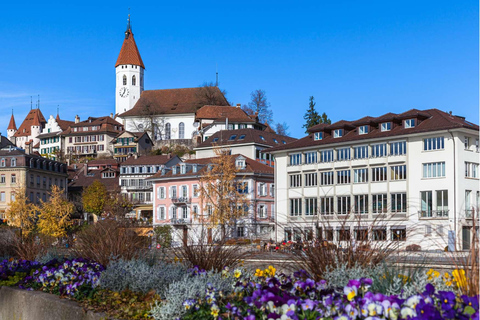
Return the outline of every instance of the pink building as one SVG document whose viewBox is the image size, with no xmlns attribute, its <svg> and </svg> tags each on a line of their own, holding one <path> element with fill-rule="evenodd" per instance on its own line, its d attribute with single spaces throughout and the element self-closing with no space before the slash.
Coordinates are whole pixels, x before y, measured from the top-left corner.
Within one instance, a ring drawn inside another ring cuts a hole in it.
<svg viewBox="0 0 480 320">
<path fill-rule="evenodd" d="M 208 215 L 208 207 L 203 204 L 199 191 L 200 185 L 200 178 L 207 169 L 213 158 L 203 158 L 192 160 L 186 160 L 170 168 L 162 170 L 150 178 L 153 184 L 153 203 L 154 213 L 153 222 L 154 226 L 169 224 L 174 228 L 174 241 L 181 242 L 199 233 L 202 223 L 202 218 Z M 243 237 L 268 239 L 273 236 L 275 212 L 274 203 L 274 169 L 266 165 L 241 155 L 232 155 L 231 159 L 239 170 L 238 175 L 238 185 L 242 186 L 239 190 L 246 194 L 249 204 L 247 215 L 237 221 L 236 226 L 227 231 L 229 237 Z"/>
</svg>

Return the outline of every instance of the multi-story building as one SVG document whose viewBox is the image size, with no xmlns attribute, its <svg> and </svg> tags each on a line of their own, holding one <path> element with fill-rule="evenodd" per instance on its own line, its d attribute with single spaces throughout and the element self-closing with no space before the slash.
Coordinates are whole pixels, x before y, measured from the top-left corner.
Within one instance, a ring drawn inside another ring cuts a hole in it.
<svg viewBox="0 0 480 320">
<path fill-rule="evenodd" d="M 182 160 L 177 156 L 173 156 L 169 155 L 141 156 L 133 156 L 127 159 L 120 164 L 120 180 L 121 193 L 127 195 L 128 199 L 134 203 L 133 211 L 136 219 L 153 219 L 152 193 L 153 191 L 151 180 L 145 180 L 163 169 L 168 168 L 180 162 Z"/>
<path fill-rule="evenodd" d="M 15 123 L 13 113 L 7 130 L 7 135 L 9 140 L 14 143 L 18 147 L 24 149 L 28 148 L 31 151 L 38 149 L 40 141 L 38 137 L 41 133 L 46 123 L 45 119 L 42 113 L 39 108 L 34 108 L 36 109 L 31 109 L 18 129 L 17 131 Z"/>
<path fill-rule="evenodd" d="M 40 141 L 40 154 L 44 157 L 54 160 L 57 160 L 63 156 L 65 151 L 65 137 L 61 135 L 62 132 L 68 129 L 69 126 L 75 123 L 72 121 L 61 120 L 58 114 L 55 118 L 51 114 L 40 135 L 37 137 Z"/>
<path fill-rule="evenodd" d="M 202 199 L 199 192 L 201 185 L 201 178 L 212 164 L 214 158 L 203 158 L 205 159 L 186 160 L 168 169 L 163 169 L 149 179 L 153 184 L 154 225 L 171 225 L 176 231 L 173 236 L 175 241 L 186 241 L 189 237 L 194 238 L 200 234 L 199 230 L 202 226 L 202 222 L 206 219 L 211 208 Z M 231 158 L 238 170 L 237 175 L 237 183 L 239 192 L 245 194 L 248 202 L 247 215 L 237 221 L 236 226 L 229 226 L 233 229 L 228 231 L 229 236 L 261 238 L 268 239 L 273 236 L 274 224 L 274 214 L 275 210 L 273 197 L 275 188 L 274 183 L 273 168 L 241 155 L 232 155 Z"/>
<path fill-rule="evenodd" d="M 78 116 L 75 117 L 75 123 L 70 125 L 66 130 L 61 133 L 65 138 L 66 157 L 96 157 L 100 155 L 109 156 L 113 155 L 113 146 L 112 141 L 119 133 L 123 131 L 123 125 L 114 120 L 112 116 L 108 116 L 95 118 L 96 117 L 90 117 L 82 122 Z"/>
<path fill-rule="evenodd" d="M 220 147 L 223 149 L 229 149 L 231 154 L 241 154 L 273 167 L 274 165 L 274 158 L 271 154 L 263 152 L 270 148 L 285 145 L 296 140 L 295 138 L 280 135 L 267 131 L 258 130 L 253 128 L 249 128 L 245 129 L 225 130 L 216 132 L 205 141 L 198 145 L 195 149 L 197 158 L 206 158 L 215 156 L 215 148 Z"/>
<path fill-rule="evenodd" d="M 419 244 L 425 249 L 468 249 L 470 244 L 473 213 L 477 213 L 479 204 L 479 127 L 461 117 L 446 113 L 436 109 L 422 110 L 414 109 L 401 114 L 389 113 L 379 117 L 365 117 L 356 121 L 341 121 L 331 124 L 320 124 L 308 129 L 309 135 L 296 141 L 269 150 L 276 158 L 275 175 L 277 188 L 275 194 L 278 226 L 276 236 L 277 240 L 297 238 L 316 232 L 317 236 L 331 240 L 366 235 L 360 229 L 369 229 L 368 238 L 374 241 L 396 241 L 398 245 Z"/>
<path fill-rule="evenodd" d="M 33 154 L 28 154 L 23 150 L 16 147 L 8 146 L 0 149 L 0 218 L 5 219 L 5 213 L 11 202 L 15 200 L 15 195 L 21 188 L 25 188 L 26 195 L 32 203 L 40 204 L 40 200 L 47 201 L 53 184 L 58 186 L 66 191 L 67 181 L 67 168 L 66 164 L 55 161 Z"/>
<path fill-rule="evenodd" d="M 112 157 L 119 162 L 123 162 L 128 158 L 134 155 L 148 155 L 152 149 L 153 143 L 149 136 L 146 132 L 133 132 L 125 131 L 121 133 L 112 141 L 114 153 Z"/>
</svg>

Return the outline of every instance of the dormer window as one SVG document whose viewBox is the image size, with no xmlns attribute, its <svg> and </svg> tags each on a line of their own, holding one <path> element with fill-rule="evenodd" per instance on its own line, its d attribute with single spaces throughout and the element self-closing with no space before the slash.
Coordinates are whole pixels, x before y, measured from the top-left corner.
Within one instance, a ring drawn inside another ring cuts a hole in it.
<svg viewBox="0 0 480 320">
<path fill-rule="evenodd" d="M 315 141 L 322 140 L 323 138 L 323 132 L 315 132 L 314 135 L 314 139 Z"/>
<path fill-rule="evenodd" d="M 415 127 L 415 119 L 408 119 L 404 121 L 404 127 L 407 128 L 411 128 Z"/>
<path fill-rule="evenodd" d="M 382 132 L 386 131 L 390 131 L 391 129 L 391 127 L 392 123 L 390 122 L 384 122 L 386 123 L 382 123 L 381 126 L 381 130 Z"/>
<path fill-rule="evenodd" d="M 286 144 L 286 141 L 282 140 L 282 143 L 285 144 Z"/>
<path fill-rule="evenodd" d="M 236 135 L 231 135 L 229 139 L 230 141 L 235 140 L 235 138 L 238 136 Z"/>
<path fill-rule="evenodd" d="M 242 159 L 237 159 L 236 162 L 236 168 L 239 169 L 244 169 L 246 165 L 245 160 L 246 159 L 240 158 Z"/>
<path fill-rule="evenodd" d="M 365 126 L 360 126 L 359 129 L 359 133 L 360 135 L 367 134 L 368 132 L 368 125 L 363 125 Z"/>
<path fill-rule="evenodd" d="M 278 142 L 274 137 L 273 140 L 277 145 L 278 143 Z"/>
<path fill-rule="evenodd" d="M 181 174 L 185 174 L 186 172 L 186 165 L 181 165 L 180 168 Z"/>
<path fill-rule="evenodd" d="M 238 140 L 243 140 L 245 137 L 245 135 L 243 134 L 239 136 Z"/>
<path fill-rule="evenodd" d="M 214 143 L 218 141 L 220 139 L 218 138 L 214 138 L 212 142 Z"/>
<path fill-rule="evenodd" d="M 196 173 L 197 171 L 197 164 L 193 164 L 192 167 L 192 172 Z"/>
<path fill-rule="evenodd" d="M 265 141 L 265 139 L 262 135 L 258 136 L 264 141 Z"/>
<path fill-rule="evenodd" d="M 334 130 L 334 138 L 338 138 L 343 136 L 343 129 L 338 129 Z"/>
</svg>

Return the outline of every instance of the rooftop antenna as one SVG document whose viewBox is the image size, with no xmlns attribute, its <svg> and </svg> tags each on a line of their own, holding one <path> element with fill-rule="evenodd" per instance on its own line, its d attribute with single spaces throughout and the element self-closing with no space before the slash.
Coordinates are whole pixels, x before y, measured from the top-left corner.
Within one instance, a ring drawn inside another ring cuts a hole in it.
<svg viewBox="0 0 480 320">
<path fill-rule="evenodd" d="M 38 96 L 38 102 L 37 109 L 41 108 L 40 107 L 40 102 L 39 93 Z"/>
<path fill-rule="evenodd" d="M 33 108 L 33 98 L 31 95 L 31 111 Z"/>
<path fill-rule="evenodd" d="M 57 105 L 57 116 L 59 116 L 59 105 Z"/>
<path fill-rule="evenodd" d="M 215 86 L 218 87 L 218 65 L 216 62 L 216 81 Z"/>
</svg>

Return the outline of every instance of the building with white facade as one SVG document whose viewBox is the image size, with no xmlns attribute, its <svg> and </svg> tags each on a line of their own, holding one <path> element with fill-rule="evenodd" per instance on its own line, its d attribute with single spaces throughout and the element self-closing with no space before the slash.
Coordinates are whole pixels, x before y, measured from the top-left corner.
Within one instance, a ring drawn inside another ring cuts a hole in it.
<svg viewBox="0 0 480 320">
<path fill-rule="evenodd" d="M 42 113 L 39 108 L 34 108 L 36 109 L 31 109 L 18 129 L 16 129 L 15 121 L 12 113 L 11 119 L 9 125 L 7 129 L 7 135 L 8 139 L 12 142 L 18 147 L 24 149 L 28 148 L 32 151 L 38 149 L 40 141 L 38 137 L 41 133 L 43 129 L 46 124 L 46 121 Z"/>
<path fill-rule="evenodd" d="M 64 155 L 65 151 L 65 137 L 60 134 L 67 129 L 71 125 L 75 123 L 72 121 L 61 120 L 58 114 L 55 119 L 51 114 L 41 133 L 38 137 L 40 144 L 39 151 L 42 156 L 50 159 L 55 160 Z"/>
<path fill-rule="evenodd" d="M 355 237 L 362 234 L 358 229 L 368 229 L 368 238 L 374 241 L 396 241 L 400 247 L 418 243 L 424 250 L 433 249 L 468 250 L 471 242 L 472 216 L 478 217 L 479 200 L 479 127 L 462 117 L 449 114 L 436 109 L 422 110 L 414 109 L 401 114 L 389 113 L 379 117 L 365 117 L 356 121 L 340 121 L 330 125 L 322 124 L 309 128 L 309 135 L 294 142 L 270 150 L 276 161 L 275 169 L 277 221 L 278 225 L 276 236 L 277 240 L 297 238 L 313 230 L 318 237 L 337 241 L 341 235 Z M 344 221 L 347 229 L 342 228 Z"/>
</svg>

